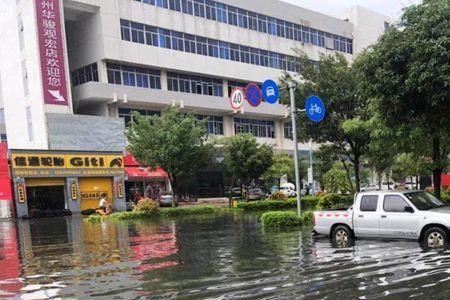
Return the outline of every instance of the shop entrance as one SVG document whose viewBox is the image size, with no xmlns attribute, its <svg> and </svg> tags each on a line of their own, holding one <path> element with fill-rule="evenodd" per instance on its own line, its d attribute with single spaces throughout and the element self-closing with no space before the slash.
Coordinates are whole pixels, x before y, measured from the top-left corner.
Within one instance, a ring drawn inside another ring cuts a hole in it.
<svg viewBox="0 0 450 300">
<path fill-rule="evenodd" d="M 29 216 L 34 217 L 52 216 L 61 215 L 63 210 L 65 210 L 65 179 L 30 179 L 26 181 L 26 188 L 28 208 Z"/>
<path fill-rule="evenodd" d="M 103 197 L 105 197 L 109 204 L 113 205 L 113 195 L 112 178 L 80 178 L 79 183 L 81 195 L 81 200 L 80 205 L 81 211 L 96 209 L 99 207 L 99 200 Z"/>
</svg>

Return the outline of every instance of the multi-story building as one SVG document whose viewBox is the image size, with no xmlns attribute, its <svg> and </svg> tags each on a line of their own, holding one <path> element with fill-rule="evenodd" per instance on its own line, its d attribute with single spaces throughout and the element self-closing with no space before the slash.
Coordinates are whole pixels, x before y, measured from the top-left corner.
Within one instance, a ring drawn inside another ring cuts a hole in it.
<svg viewBox="0 0 450 300">
<path fill-rule="evenodd" d="M 361 10 L 349 11 L 346 15 L 347 21 L 279 1 L 196 0 L 7 0 L 0 4 L 0 30 L 4 45 L 0 51 L 0 102 L 4 111 L 8 143 L 11 154 L 18 215 L 25 215 L 30 206 L 16 197 L 19 187 L 33 188 L 33 194 L 41 194 L 40 188 L 57 185 L 65 188 L 46 192 L 64 195 L 66 206 L 77 212 L 90 197 L 98 196 L 98 191 L 106 192 L 122 207 L 116 183 L 123 183 L 123 176 L 110 166 L 98 164 L 101 158 L 110 163 L 109 157 L 124 151 L 123 127 L 131 120 L 133 111 L 138 111 L 142 114 L 160 114 L 169 104 L 179 104 L 186 111 L 192 111 L 201 119 L 208 118 L 208 134 L 227 136 L 242 132 L 252 133 L 259 141 L 273 145 L 276 150 L 290 152 L 294 149 L 288 111 L 284 105 L 263 103 L 258 108 L 245 104 L 242 111 L 236 112 L 230 107 L 228 96 L 234 87 L 244 87 L 251 82 L 260 84 L 267 79 L 277 80 L 285 72 L 298 72 L 295 59 L 297 49 L 303 51 L 314 61 L 322 54 L 342 53 L 349 61 L 362 46 L 374 41 L 379 34 L 375 29 L 384 28 L 387 17 L 361 20 L 360 16 L 352 17 Z M 55 159 L 65 158 L 68 165 L 74 155 L 86 162 L 91 173 L 68 172 L 75 166 L 54 166 Z M 36 169 L 36 157 L 48 164 Z M 309 146 L 301 144 L 300 151 L 307 151 Z M 57 184 L 49 177 L 61 177 Z M 70 194 L 74 185 L 77 195 Z"/>
</svg>

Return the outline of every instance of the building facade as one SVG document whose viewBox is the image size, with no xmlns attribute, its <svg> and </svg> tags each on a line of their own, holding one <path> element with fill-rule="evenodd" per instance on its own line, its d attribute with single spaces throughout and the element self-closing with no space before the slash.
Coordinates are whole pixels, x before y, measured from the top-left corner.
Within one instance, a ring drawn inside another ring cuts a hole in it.
<svg viewBox="0 0 450 300">
<path fill-rule="evenodd" d="M 294 148 L 288 110 L 284 105 L 263 103 L 258 108 L 245 103 L 242 111 L 233 111 L 228 98 L 233 88 L 244 87 L 249 83 L 261 84 L 266 79 L 278 80 L 284 72 L 298 72 L 295 57 L 300 49 L 312 59 L 318 61 L 320 54 L 342 53 L 350 62 L 363 45 L 373 43 L 380 33 L 371 31 L 385 26 L 385 18 L 361 19 L 360 10 L 346 12 L 345 20 L 325 15 L 280 1 L 198 0 L 6 0 L 1 3 L 0 18 L 2 39 L 7 47 L 0 48 L 0 100 L 4 129 L 11 153 L 37 154 L 102 156 L 117 155 L 125 152 L 124 129 L 135 110 L 145 115 L 160 114 L 169 105 L 178 104 L 186 111 L 192 111 L 200 119 L 207 119 L 207 130 L 210 135 L 229 136 L 243 132 L 252 133 L 260 142 L 269 144 L 279 151 L 292 152 Z M 123 182 L 125 174 L 114 171 L 110 177 L 112 201 L 123 207 L 114 188 L 116 182 Z M 60 177 L 64 183 L 66 203 L 71 203 L 69 193 L 72 176 Z M 28 183 L 26 177 L 14 175 L 17 166 L 12 164 L 15 186 Z M 300 151 L 308 151 L 310 146 L 301 144 Z M 16 194 L 15 205 L 21 207 Z"/>
</svg>

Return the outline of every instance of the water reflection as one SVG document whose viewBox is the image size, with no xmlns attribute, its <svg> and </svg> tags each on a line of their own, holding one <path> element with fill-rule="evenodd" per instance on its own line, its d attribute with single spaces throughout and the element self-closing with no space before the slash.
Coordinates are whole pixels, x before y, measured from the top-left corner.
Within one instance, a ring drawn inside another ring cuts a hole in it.
<svg viewBox="0 0 450 300">
<path fill-rule="evenodd" d="M 11 298 L 17 296 L 26 299 L 38 299 L 66 297 L 77 298 L 133 299 L 139 298 L 232 299 L 274 298 L 285 299 L 309 298 L 350 299 L 369 299 L 389 296 L 393 298 L 422 297 L 426 295 L 436 298 L 445 298 L 450 288 L 450 251 L 424 251 L 413 241 L 358 240 L 343 247 L 337 247 L 326 238 L 313 237 L 310 229 L 282 232 L 262 230 L 255 216 L 237 215 L 225 215 L 219 217 L 185 218 L 174 221 L 107 222 L 96 224 L 87 223 L 78 218 L 68 218 L 11 222 L 0 222 L 0 298 Z"/>
</svg>

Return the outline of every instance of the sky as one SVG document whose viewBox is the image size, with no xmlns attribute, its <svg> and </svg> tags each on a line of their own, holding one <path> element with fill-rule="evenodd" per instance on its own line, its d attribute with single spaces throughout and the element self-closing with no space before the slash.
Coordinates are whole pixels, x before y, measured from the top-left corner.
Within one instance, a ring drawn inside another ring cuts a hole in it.
<svg viewBox="0 0 450 300">
<path fill-rule="evenodd" d="M 337 13 L 343 10 L 352 6 L 358 5 L 375 11 L 393 18 L 398 18 L 401 14 L 403 8 L 408 6 L 412 4 L 416 4 L 422 1 L 419 0 L 282 0 L 308 9 L 309 9 L 329 15 L 337 15 Z"/>
</svg>

